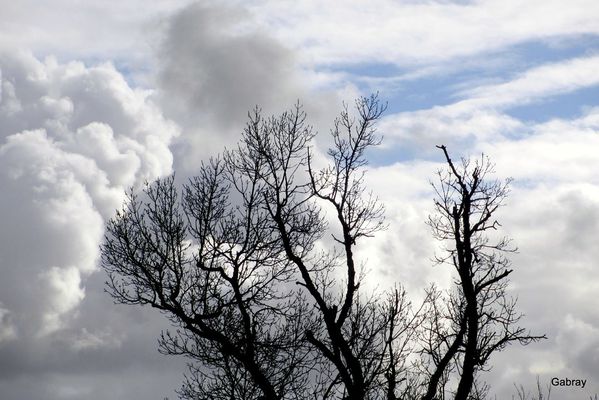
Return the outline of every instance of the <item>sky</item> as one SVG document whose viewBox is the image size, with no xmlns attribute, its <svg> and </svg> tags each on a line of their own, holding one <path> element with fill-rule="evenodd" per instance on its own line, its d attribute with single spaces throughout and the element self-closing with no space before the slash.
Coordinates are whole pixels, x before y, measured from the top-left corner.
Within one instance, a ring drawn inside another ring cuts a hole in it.
<svg viewBox="0 0 599 400">
<path fill-rule="evenodd" d="M 104 290 L 105 275 L 98 264 L 105 223 L 123 203 L 125 190 L 176 171 L 178 177 L 192 176 L 202 161 L 236 143 L 250 109 L 259 104 L 266 114 L 277 113 L 301 101 L 324 146 L 327 133 L 343 102 L 375 92 L 389 105 L 378 127 L 384 143 L 369 153 L 368 185 L 386 205 L 388 229 L 362 244 L 358 253 L 366 266 L 371 287 L 400 281 L 416 299 L 430 282 L 448 283 L 451 272 L 431 263 L 437 246 L 424 222 L 433 208 L 430 181 L 444 162 L 436 144 L 446 144 L 454 157 L 486 154 L 496 163 L 497 178 L 513 178 L 510 196 L 498 219 L 518 247 L 510 289 L 525 316 L 522 324 L 549 339 L 522 349 L 514 345 L 492 359 L 493 369 L 484 375 L 498 399 L 510 399 L 516 383 L 532 389 L 537 378 L 546 386 L 552 377 L 587 379 L 586 389 L 552 388 L 552 399 L 582 399 L 599 392 L 599 245 L 599 35 L 599 3 L 595 0 L 467 0 L 277 1 L 272 0 L 222 1 L 157 0 L 153 1 L 0 0 L 0 359 L 0 397 L 5 400 L 40 399 L 174 399 L 185 369 L 185 360 L 157 354 L 157 336 L 169 326 L 164 316 L 143 308 L 114 305 Z"/>
</svg>

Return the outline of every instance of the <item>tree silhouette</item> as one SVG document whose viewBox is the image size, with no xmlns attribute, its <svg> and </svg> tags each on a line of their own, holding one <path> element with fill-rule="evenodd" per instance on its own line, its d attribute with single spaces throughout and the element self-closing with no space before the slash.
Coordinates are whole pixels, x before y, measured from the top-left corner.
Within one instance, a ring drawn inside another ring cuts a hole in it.
<svg viewBox="0 0 599 400">
<path fill-rule="evenodd" d="M 516 302 L 506 292 L 508 277 L 513 271 L 506 253 L 517 251 L 506 237 L 495 238 L 489 233 L 496 230 L 500 225 L 495 218 L 496 211 L 503 205 L 508 192 L 509 181 L 490 180 L 494 165 L 485 156 L 475 160 L 463 159 L 458 167 L 452 161 L 445 146 L 436 146 L 443 152 L 448 168 L 438 172 L 439 182 L 432 185 L 436 193 L 435 204 L 436 213 L 429 217 L 428 223 L 437 239 L 449 243 L 444 254 L 436 258 L 438 263 L 448 263 L 454 267 L 457 273 L 454 290 L 444 298 L 444 305 L 437 304 L 443 298 L 435 289 L 431 290 L 432 311 L 427 325 L 425 345 L 422 352 L 429 356 L 433 366 L 424 400 L 429 400 L 445 390 L 444 385 L 450 372 L 458 371 L 459 379 L 454 400 L 466 400 L 472 397 L 472 392 L 480 392 L 477 397 L 484 397 L 485 387 L 476 385 L 477 372 L 485 369 L 492 354 L 503 349 L 511 342 L 525 344 L 545 338 L 545 336 L 534 336 L 518 325 L 521 315 L 516 310 Z"/>
<path fill-rule="evenodd" d="M 189 180 L 179 193 L 173 176 L 146 184 L 140 194 L 131 189 L 124 207 L 108 224 L 102 251 L 102 264 L 108 275 L 107 290 L 118 303 L 149 305 L 162 311 L 177 329 L 161 334 L 160 351 L 190 358 L 189 372 L 178 395 L 188 399 L 388 399 L 432 399 L 443 393 L 451 374 L 461 373 L 455 399 L 465 400 L 471 394 L 483 396 L 484 386 L 476 385 L 476 373 L 487 365 L 490 355 L 514 340 L 524 343 L 539 339 L 516 326 L 519 316 L 504 292 L 510 264 L 501 254 L 509 249 L 507 240 L 491 245 L 484 233 L 499 226 L 491 219 L 507 193 L 507 185 L 484 180 L 491 171 L 489 162 L 476 162 L 471 171 L 466 160 L 458 171 L 442 146 L 450 170 L 441 176 L 435 203 L 438 213 L 428 220 L 437 238 L 455 243 L 439 261 L 450 261 L 459 273 L 456 289 L 446 296 L 432 286 L 422 306 L 413 308 L 401 285 L 382 295 L 366 293 L 360 289 L 364 277 L 354 251 L 362 240 L 385 228 L 383 206 L 364 186 L 366 151 L 381 142 L 373 127 L 386 108 L 375 95 L 357 99 L 354 112 L 344 106 L 331 131 L 332 144 L 325 163 L 310 147 L 314 134 L 300 105 L 276 117 L 265 118 L 257 107 L 250 115 L 238 147 L 202 164 L 197 176 Z M 420 364 L 414 363 L 418 353 L 422 355 Z M 335 218 L 328 222 L 327 211 Z"/>
<path fill-rule="evenodd" d="M 346 106 L 335 123 L 329 166 L 319 170 L 313 167 L 309 144 L 314 135 L 305 122 L 306 115 L 299 105 L 276 118 L 264 119 L 258 108 L 251 114 L 239 147 L 202 165 L 199 174 L 185 185 L 182 196 L 178 194 L 172 177 L 146 185 L 141 196 L 131 192 L 124 208 L 108 223 L 106 239 L 102 249 L 102 263 L 109 275 L 108 291 L 120 303 L 150 305 L 163 311 L 179 329 L 162 335 L 160 343 L 163 353 L 185 355 L 195 362 L 180 394 L 187 398 L 251 399 L 314 398 L 346 397 L 359 400 L 377 389 L 389 374 L 387 358 L 396 356 L 390 349 L 390 335 L 397 339 L 407 331 L 406 324 L 415 321 L 398 316 L 410 313 L 405 294 L 398 288 L 388 303 L 358 295 L 360 280 L 352 249 L 360 238 L 370 236 L 383 227 L 383 208 L 373 196 L 364 194 L 362 168 L 366 163 L 364 155 L 367 148 L 379 144 L 372 125 L 385 110 L 375 96 L 356 101 L 357 116 L 352 117 Z M 329 230 L 317 199 L 333 207 L 341 232 L 330 249 L 317 249 L 317 242 Z"/>
</svg>

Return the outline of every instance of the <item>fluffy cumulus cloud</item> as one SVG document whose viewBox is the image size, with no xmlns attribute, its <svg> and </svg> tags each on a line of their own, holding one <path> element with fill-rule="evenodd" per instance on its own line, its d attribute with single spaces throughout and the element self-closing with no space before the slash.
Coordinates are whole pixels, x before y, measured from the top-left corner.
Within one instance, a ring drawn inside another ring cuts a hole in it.
<svg viewBox="0 0 599 400">
<path fill-rule="evenodd" d="M 0 54 L 1 85 L 0 120 L 0 184 L 3 188 L 0 202 L 3 223 L 0 229 L 0 348 L 5 353 L 11 346 L 23 350 L 23 363 L 27 364 L 27 343 L 42 346 L 75 326 L 80 306 L 86 297 L 86 286 L 91 275 L 96 271 L 105 222 L 122 203 L 126 188 L 171 173 L 173 159 L 168 145 L 178 133 L 177 125 L 168 121 L 148 99 L 149 93 L 131 88 L 120 73 L 108 63 L 90 68 L 79 62 L 62 64 L 51 58 L 41 61 L 29 54 L 6 51 Z M 65 351 L 96 348 L 106 342 L 113 347 L 118 344 L 105 332 L 94 332 L 83 329 L 70 334 L 74 339 L 65 345 Z"/>
</svg>

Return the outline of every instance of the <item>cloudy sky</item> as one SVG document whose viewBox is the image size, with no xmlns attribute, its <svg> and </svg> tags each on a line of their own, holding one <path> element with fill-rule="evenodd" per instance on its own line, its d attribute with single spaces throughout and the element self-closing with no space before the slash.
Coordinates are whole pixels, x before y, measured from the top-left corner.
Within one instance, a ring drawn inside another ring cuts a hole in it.
<svg viewBox="0 0 599 400">
<path fill-rule="evenodd" d="M 524 323 L 535 332 L 546 333 L 549 340 L 524 349 L 513 347 L 493 359 L 494 368 L 486 377 L 499 399 L 511 398 L 514 382 L 532 387 L 538 375 L 544 385 L 554 376 L 587 379 L 586 389 L 553 389 L 553 396 L 564 400 L 585 398 L 599 391 L 599 244 L 599 3 L 595 0 L 468 0 L 274 1 L 215 1 L 161 0 L 151 1 L 0 0 L 0 397 L 5 400 L 40 399 L 172 399 L 185 369 L 184 360 L 162 356 L 156 352 L 156 336 L 168 326 L 164 317 L 149 310 L 114 305 L 102 289 L 105 275 L 97 266 L 105 222 L 122 203 L 125 189 L 176 171 L 179 177 L 191 176 L 201 160 L 236 142 L 249 109 L 259 103 L 268 114 L 281 111 L 301 99 L 314 126 L 325 135 L 342 102 L 377 91 L 390 106 L 379 126 L 384 145 L 370 154 L 369 186 L 385 201 L 390 228 L 365 244 L 359 255 L 369 264 L 371 282 L 402 281 L 415 297 L 431 281 L 447 282 L 447 272 L 429 262 L 436 246 L 424 221 L 432 206 L 429 183 L 443 159 L 434 145 L 446 144 L 454 155 L 487 154 L 495 161 L 499 177 L 514 177 L 511 196 L 500 217 L 505 230 L 519 247 L 511 287 L 525 316 Z"/>
</svg>

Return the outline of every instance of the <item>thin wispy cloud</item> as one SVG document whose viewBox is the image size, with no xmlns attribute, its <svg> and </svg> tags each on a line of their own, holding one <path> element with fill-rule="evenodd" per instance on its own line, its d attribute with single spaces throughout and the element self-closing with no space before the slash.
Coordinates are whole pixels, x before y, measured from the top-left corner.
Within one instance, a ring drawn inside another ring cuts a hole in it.
<svg viewBox="0 0 599 400">
<path fill-rule="evenodd" d="M 599 77 L 597 73 L 599 69 L 599 56 L 591 56 L 571 59 L 555 63 L 548 63 L 519 73 L 515 78 L 503 83 L 487 85 L 482 85 L 461 91 L 458 95 L 467 99 L 459 103 L 462 107 L 504 109 L 529 103 L 542 101 L 548 97 L 556 96 L 582 89 L 599 85 Z"/>
</svg>

